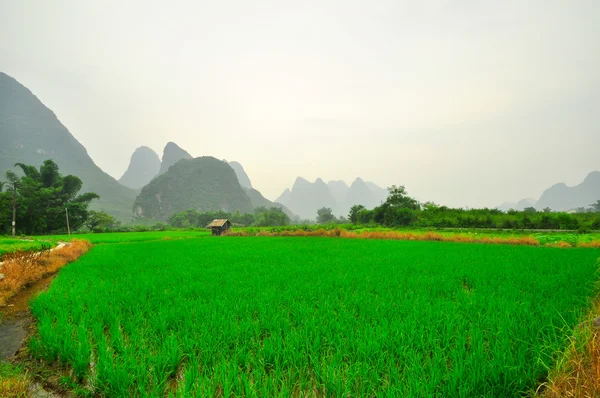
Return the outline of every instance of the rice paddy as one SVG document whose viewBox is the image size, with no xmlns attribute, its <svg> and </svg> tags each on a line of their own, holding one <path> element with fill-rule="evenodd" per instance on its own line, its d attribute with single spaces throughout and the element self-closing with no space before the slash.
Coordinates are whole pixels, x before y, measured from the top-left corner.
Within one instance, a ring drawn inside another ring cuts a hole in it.
<svg viewBox="0 0 600 398">
<path fill-rule="evenodd" d="M 544 380 L 566 346 L 572 330 L 590 308 L 597 278 L 599 250 L 438 242 L 344 239 L 309 237 L 207 237 L 200 239 L 168 240 L 98 245 L 78 261 L 63 269 L 49 289 L 30 304 L 37 321 L 38 333 L 29 342 L 30 353 L 50 364 L 61 362 L 70 372 L 72 381 L 82 394 L 124 397 L 135 396 L 412 396 L 509 397 L 532 393 Z"/>
</svg>

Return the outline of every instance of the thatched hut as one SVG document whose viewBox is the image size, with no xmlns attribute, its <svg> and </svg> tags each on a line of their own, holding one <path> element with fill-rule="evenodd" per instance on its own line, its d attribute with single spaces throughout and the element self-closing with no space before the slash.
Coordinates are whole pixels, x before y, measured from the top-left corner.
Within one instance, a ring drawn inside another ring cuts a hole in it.
<svg viewBox="0 0 600 398">
<path fill-rule="evenodd" d="M 211 229 L 212 231 L 212 235 L 215 236 L 220 236 L 226 231 L 230 229 L 231 225 L 230 221 L 226 219 L 216 219 L 206 226 L 207 229 Z"/>
</svg>

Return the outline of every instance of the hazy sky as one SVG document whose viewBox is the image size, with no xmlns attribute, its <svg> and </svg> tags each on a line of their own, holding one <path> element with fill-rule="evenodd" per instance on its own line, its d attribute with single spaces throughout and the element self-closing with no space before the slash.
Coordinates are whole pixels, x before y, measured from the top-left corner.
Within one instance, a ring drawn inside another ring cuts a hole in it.
<svg viewBox="0 0 600 398">
<path fill-rule="evenodd" d="M 174 141 L 194 156 L 209 155 L 242 163 L 256 188 L 273 200 L 298 177 L 353 180 L 357 175 L 382 185 L 403 184 L 417 198 L 455 206 L 494 206 L 504 201 L 539 196 L 544 188 L 558 182 L 577 184 L 592 170 L 600 170 L 600 1 L 557 0 L 319 1 L 88 1 L 0 0 L 0 70 L 16 78 L 52 109 L 102 169 L 119 179 L 136 147 L 146 144 L 160 154 L 167 141 Z"/>
</svg>

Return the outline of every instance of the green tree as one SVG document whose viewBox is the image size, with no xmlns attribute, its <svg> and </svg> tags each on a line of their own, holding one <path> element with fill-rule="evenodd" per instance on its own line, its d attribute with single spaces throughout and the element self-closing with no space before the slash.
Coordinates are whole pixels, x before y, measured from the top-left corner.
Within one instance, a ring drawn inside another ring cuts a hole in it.
<svg viewBox="0 0 600 398">
<path fill-rule="evenodd" d="M 118 223 L 114 217 L 103 211 L 92 211 L 94 210 L 88 212 L 88 217 L 84 224 L 89 230 L 93 231 L 98 230 L 109 229 L 118 226 Z"/>
<path fill-rule="evenodd" d="M 259 207 L 255 209 L 255 220 L 254 224 L 257 226 L 281 226 L 288 225 L 290 220 L 288 216 L 285 213 L 282 208 L 273 206 L 269 208 L 263 207 Z"/>
<path fill-rule="evenodd" d="M 406 191 L 404 186 L 399 186 L 393 185 L 388 188 L 389 195 L 384 204 L 394 208 L 407 208 L 415 210 L 419 210 L 419 205 L 417 200 L 409 196 Z"/>
<path fill-rule="evenodd" d="M 317 222 L 321 224 L 324 224 L 334 222 L 336 220 L 331 208 L 326 208 L 324 207 L 317 210 Z"/>
<path fill-rule="evenodd" d="M 81 227 L 88 217 L 88 206 L 91 201 L 99 197 L 95 192 L 78 195 L 84 183 L 77 177 L 70 175 L 62 176 L 56 163 L 51 160 L 46 160 L 38 169 L 33 166 L 20 163 L 14 165 L 22 170 L 23 174 L 20 178 L 12 171 L 7 172 L 6 176 L 12 187 L 16 186 L 17 194 L 17 229 L 20 233 L 35 234 L 66 230 L 66 224 L 65 209 L 68 209 L 71 229 L 75 230 Z M 0 199 L 2 206 L 0 213 L 0 220 L 4 226 L 6 220 L 12 217 L 7 215 L 12 212 L 12 208 L 6 208 L 6 195 L 11 196 L 12 192 L 3 192 Z"/>
<path fill-rule="evenodd" d="M 357 224 L 358 220 L 358 214 L 360 211 L 365 209 L 365 206 L 361 205 L 355 205 L 351 207 L 348 216 L 348 218 L 352 224 Z"/>
</svg>

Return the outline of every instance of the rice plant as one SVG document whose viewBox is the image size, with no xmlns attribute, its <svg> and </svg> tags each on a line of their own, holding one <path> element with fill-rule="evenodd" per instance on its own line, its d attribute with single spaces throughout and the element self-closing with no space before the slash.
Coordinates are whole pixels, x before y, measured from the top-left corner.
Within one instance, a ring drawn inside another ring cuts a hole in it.
<svg viewBox="0 0 600 398">
<path fill-rule="evenodd" d="M 50 288 L 32 303 L 32 311 L 38 322 L 38 335 L 30 341 L 30 353 L 51 363 L 57 360 L 73 369 L 74 380 L 93 389 L 93 393 L 108 396 L 405 396 L 511 397 L 533 391 L 541 383 L 568 342 L 569 333 L 588 310 L 596 289 L 598 249 L 572 249 L 440 242 L 284 237 L 209 237 L 198 239 L 99 245 L 75 263 L 63 269 Z"/>
</svg>

